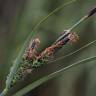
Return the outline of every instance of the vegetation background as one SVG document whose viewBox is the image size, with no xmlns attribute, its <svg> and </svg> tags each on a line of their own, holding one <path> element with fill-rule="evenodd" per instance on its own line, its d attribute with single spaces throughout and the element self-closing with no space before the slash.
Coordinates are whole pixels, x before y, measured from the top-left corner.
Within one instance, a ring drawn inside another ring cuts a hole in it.
<svg viewBox="0 0 96 96">
<path fill-rule="evenodd" d="M 0 0 L 0 92 L 4 89 L 6 77 L 9 72 L 9 70 L 12 65 L 21 48 L 27 37 L 34 27 L 34 25 L 38 23 L 40 20 L 46 16 L 53 10 L 62 4 L 62 3 L 70 1 L 71 0 Z M 96 61 L 85 63 L 81 65 L 71 68 L 66 71 L 61 75 L 41 85 L 37 88 L 36 88 L 24 96 L 96 96 L 96 75 L 95 77 L 96 71 Z M 68 29 L 69 28 L 74 24 L 90 10 L 95 7 L 96 7 L 96 0 L 77 0 L 77 1 L 69 5 L 68 5 L 61 10 L 57 12 L 46 20 L 46 21 L 39 26 L 37 30 L 38 33 L 35 34 L 34 38 L 36 37 L 40 38 L 41 42 L 40 46 L 38 50 L 40 52 L 54 42 L 63 31 L 64 29 Z M 75 54 L 71 56 L 56 62 L 45 65 L 39 69 L 33 72 L 32 75 L 28 76 L 26 79 L 19 83 L 9 92 L 9 96 L 25 86 L 29 84 L 34 80 L 60 69 L 73 63 L 86 58 L 91 57 L 96 55 L 96 43 L 94 43 L 94 44 Z M 63 56 L 71 52 L 72 52 L 88 43 L 96 39 L 96 15 L 93 16 L 86 21 L 79 25 L 74 31 L 75 32 L 79 35 L 79 40 L 77 44 L 69 44 L 63 47 L 63 49 L 58 52 L 54 58 L 55 59 L 61 56 Z"/>
</svg>

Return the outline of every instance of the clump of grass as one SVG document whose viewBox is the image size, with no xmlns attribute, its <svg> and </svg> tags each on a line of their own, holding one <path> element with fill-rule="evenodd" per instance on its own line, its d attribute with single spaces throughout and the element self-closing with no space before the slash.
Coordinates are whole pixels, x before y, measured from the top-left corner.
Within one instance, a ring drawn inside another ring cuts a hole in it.
<svg viewBox="0 0 96 96">
<path fill-rule="evenodd" d="M 95 8 L 92 10 L 86 15 L 82 18 L 75 24 L 70 28 L 68 30 L 64 30 L 64 34 L 63 34 L 58 38 L 57 39 L 51 46 L 47 48 L 43 51 L 37 55 L 36 51 L 37 45 L 38 42 L 39 44 L 39 38 L 37 43 L 37 39 L 35 39 L 31 42 L 30 47 L 28 47 L 28 50 L 26 49 L 27 51 L 24 53 L 24 51 L 26 46 L 28 46 L 28 40 L 29 41 L 30 41 L 30 39 L 33 34 L 29 35 L 28 39 L 25 43 L 25 44 L 18 57 L 15 62 L 16 65 L 15 65 L 11 68 L 9 76 L 7 78 L 6 83 L 6 87 L 3 92 L 2 92 L 0 96 L 4 96 L 9 89 L 17 82 L 25 77 L 26 77 L 26 75 L 31 73 L 32 71 L 33 70 L 40 66 L 44 64 L 47 64 L 45 63 L 49 60 L 47 59 L 50 59 L 50 56 L 54 55 L 59 49 L 63 47 L 63 45 L 67 44 L 69 42 L 76 42 L 78 40 L 78 36 L 74 33 L 71 31 L 76 27 L 82 22 L 96 13 L 96 8 Z M 36 25 L 38 26 L 34 28 L 36 28 L 45 20 L 47 19 L 47 16 L 44 20 L 43 18 L 43 21 L 39 21 L 41 22 Z M 51 14 L 49 16 L 51 15 L 58 10 L 62 8 L 63 7 L 61 7 L 57 9 Z M 23 58 L 22 56 L 23 52 L 24 54 L 23 56 Z M 22 58 L 22 60 L 20 59 Z"/>
</svg>

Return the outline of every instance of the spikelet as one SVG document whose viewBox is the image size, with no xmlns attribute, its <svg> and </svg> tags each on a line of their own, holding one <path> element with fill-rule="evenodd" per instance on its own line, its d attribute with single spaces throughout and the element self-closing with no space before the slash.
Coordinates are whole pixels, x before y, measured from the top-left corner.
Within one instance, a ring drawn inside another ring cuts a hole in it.
<svg viewBox="0 0 96 96">
<path fill-rule="evenodd" d="M 67 33 L 69 34 L 65 36 L 64 34 L 64 38 L 61 39 L 57 41 L 47 48 L 42 52 L 38 55 L 37 54 L 36 48 L 37 48 L 40 43 L 40 40 L 39 39 L 35 39 L 31 41 L 28 47 L 25 51 L 22 61 L 19 67 L 19 68 L 15 74 L 13 79 L 11 85 L 12 86 L 17 82 L 20 80 L 24 79 L 26 76 L 32 72 L 32 70 L 42 65 L 47 63 L 51 56 L 52 57 L 61 47 L 62 49 L 63 45 L 67 44 L 69 42 L 74 43 L 78 40 L 78 36 L 74 33 Z"/>
<path fill-rule="evenodd" d="M 59 36 L 59 40 L 58 38 L 55 43 L 54 43 L 49 47 L 44 50 L 37 58 L 39 59 L 37 60 L 41 60 L 44 59 L 42 60 L 46 59 L 47 57 L 47 59 L 51 56 L 55 54 L 59 49 L 63 47 L 63 45 L 67 44 L 68 42 L 72 43 L 76 43 L 78 40 L 79 39 L 77 34 L 75 33 L 70 33 L 72 32 L 68 33 L 67 35 L 63 35 L 65 36 L 61 38 Z M 65 34 L 66 34 L 66 33 L 65 32 Z M 58 40 L 58 41 L 57 42 L 57 40 Z M 47 60 L 45 60 L 45 61 L 46 61 Z"/>
<path fill-rule="evenodd" d="M 36 49 L 40 43 L 40 41 L 37 37 L 36 39 L 32 40 L 31 41 L 29 44 L 28 48 L 26 49 L 24 55 L 23 55 L 21 63 L 16 73 L 15 74 L 11 83 L 11 87 L 12 86 L 17 82 L 20 80 L 24 79 L 27 75 L 31 73 L 33 69 L 33 61 L 36 60 L 36 56 L 37 54 Z"/>
</svg>

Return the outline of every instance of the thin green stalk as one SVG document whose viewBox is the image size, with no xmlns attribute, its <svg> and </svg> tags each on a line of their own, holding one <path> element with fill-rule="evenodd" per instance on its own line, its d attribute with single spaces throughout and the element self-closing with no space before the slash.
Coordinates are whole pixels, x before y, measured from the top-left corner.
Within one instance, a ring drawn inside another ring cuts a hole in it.
<svg viewBox="0 0 96 96">
<path fill-rule="evenodd" d="M 92 9 L 91 12 L 90 10 L 88 14 L 83 17 L 76 23 L 70 28 L 67 30 L 71 31 L 79 25 L 84 21 L 95 14 L 96 12 L 96 8 Z"/>
<path fill-rule="evenodd" d="M 81 64 L 82 64 L 92 61 L 96 60 L 96 56 L 92 56 L 94 57 L 87 58 L 79 61 L 68 66 L 61 69 L 46 76 L 41 78 L 36 81 L 33 82 L 29 85 L 25 87 L 13 95 L 14 96 L 22 96 L 35 88 L 46 82 L 51 79 L 60 75 L 67 70 L 73 67 L 75 67 Z"/>
<path fill-rule="evenodd" d="M 89 17 L 87 15 L 85 16 L 79 20 L 79 21 L 70 28 L 68 30 L 72 31 L 72 30 L 84 21 Z"/>
<path fill-rule="evenodd" d="M 71 1 L 70 1 L 61 5 L 54 10 L 50 13 L 37 24 L 35 26 L 33 29 L 33 31 L 35 31 L 36 33 L 37 28 L 45 21 L 51 16 L 55 13 L 62 9 L 64 7 L 76 1 L 77 0 L 73 0 Z"/>
</svg>

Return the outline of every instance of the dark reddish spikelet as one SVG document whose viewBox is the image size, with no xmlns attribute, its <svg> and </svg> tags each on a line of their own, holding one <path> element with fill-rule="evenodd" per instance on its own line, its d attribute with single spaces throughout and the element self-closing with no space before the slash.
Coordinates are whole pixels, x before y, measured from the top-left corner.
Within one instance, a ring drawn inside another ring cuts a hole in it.
<svg viewBox="0 0 96 96">
<path fill-rule="evenodd" d="M 88 17 L 89 17 L 95 14 L 96 12 L 96 8 L 93 9 L 89 12 Z"/>
<path fill-rule="evenodd" d="M 68 42 L 75 43 L 78 39 L 78 38 L 77 34 L 73 33 L 69 33 L 67 36 L 63 36 L 65 37 L 57 41 L 43 51 L 37 58 L 40 59 L 47 57 L 49 57 L 56 53 L 59 49 L 63 47 L 63 45 L 67 44 Z"/>
</svg>

